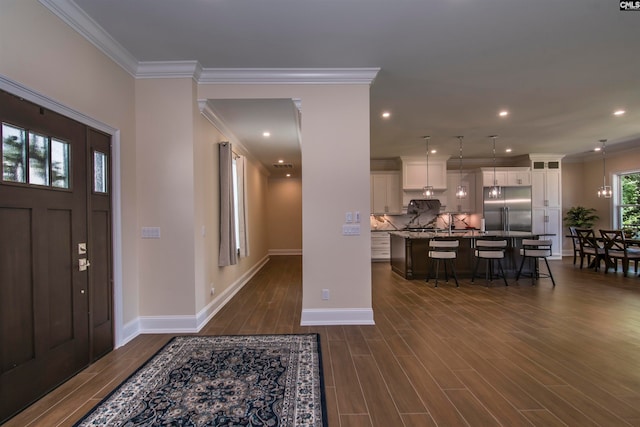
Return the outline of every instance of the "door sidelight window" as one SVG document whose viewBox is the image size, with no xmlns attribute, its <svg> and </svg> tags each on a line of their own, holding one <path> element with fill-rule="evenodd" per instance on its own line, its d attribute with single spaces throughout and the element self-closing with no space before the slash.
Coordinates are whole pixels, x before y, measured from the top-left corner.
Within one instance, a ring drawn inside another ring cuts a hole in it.
<svg viewBox="0 0 640 427">
<path fill-rule="evenodd" d="M 94 193 L 100 193 L 104 194 L 108 193 L 108 189 L 107 185 L 108 179 L 108 159 L 107 154 L 103 153 L 99 151 L 94 151 L 93 154 L 93 189 Z"/>
</svg>

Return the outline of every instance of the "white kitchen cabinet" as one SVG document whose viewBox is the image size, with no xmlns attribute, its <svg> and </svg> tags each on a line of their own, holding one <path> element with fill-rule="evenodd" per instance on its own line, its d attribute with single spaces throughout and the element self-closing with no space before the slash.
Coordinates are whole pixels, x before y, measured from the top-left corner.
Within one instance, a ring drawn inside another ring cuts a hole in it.
<svg viewBox="0 0 640 427">
<path fill-rule="evenodd" d="M 458 212 L 471 213 L 475 212 L 476 202 L 476 195 L 474 194 L 476 190 L 476 186 L 475 182 L 477 174 L 466 171 L 462 171 L 461 175 L 459 171 L 449 171 L 447 174 L 447 189 L 444 193 L 444 200 L 440 200 L 442 204 L 446 204 L 446 211 L 451 212 Z M 456 198 L 456 192 L 457 186 L 461 184 L 466 187 L 468 193 L 466 198 L 460 199 Z"/>
<path fill-rule="evenodd" d="M 490 187 L 495 185 L 500 186 L 507 186 L 507 171 L 503 170 L 498 170 L 496 167 L 495 176 L 492 168 L 485 170 L 483 167 L 482 172 L 482 179 L 483 187 Z"/>
<path fill-rule="evenodd" d="M 527 167 L 525 170 L 511 170 L 507 171 L 507 186 L 531 186 L 531 173 Z"/>
<path fill-rule="evenodd" d="M 552 241 L 552 256 L 559 259 L 562 255 L 562 212 L 561 208 L 548 208 L 534 207 L 532 210 L 532 232 L 539 234 L 554 234 L 551 236 L 541 236 L 540 239 Z"/>
<path fill-rule="evenodd" d="M 427 168 L 427 162 L 426 158 L 416 158 L 402 157 L 402 188 L 405 190 L 421 190 L 428 184 L 436 190 L 445 190 L 447 187 L 447 178 L 446 157 L 440 157 L 430 156 Z M 427 169 L 429 174 L 427 182 Z"/>
<path fill-rule="evenodd" d="M 390 260 L 390 237 L 389 232 L 381 231 L 371 231 L 371 257 L 372 261 L 386 261 Z"/>
<path fill-rule="evenodd" d="M 400 172 L 396 171 L 387 171 L 383 172 L 371 172 L 370 179 L 370 193 L 371 213 L 376 214 L 400 214 L 402 211 L 402 202 L 400 182 Z"/>
<path fill-rule="evenodd" d="M 551 207 L 556 208 L 561 207 L 561 176 L 560 171 L 537 170 L 532 172 L 532 206 L 537 207 Z"/>
<path fill-rule="evenodd" d="M 494 173 L 493 168 L 481 168 L 482 181 L 483 187 L 490 187 L 495 185 L 500 186 L 527 186 L 531 185 L 531 173 L 528 167 L 500 167 L 495 169 L 495 181 L 494 178 Z"/>
<path fill-rule="evenodd" d="M 553 236 L 546 236 L 541 238 L 552 240 L 552 258 L 562 258 L 562 239 L 563 235 L 562 220 L 562 196 L 560 160 L 563 156 L 551 155 L 537 155 L 531 154 L 530 158 L 532 162 L 531 180 L 532 196 L 532 232 L 537 233 L 553 234 Z"/>
</svg>

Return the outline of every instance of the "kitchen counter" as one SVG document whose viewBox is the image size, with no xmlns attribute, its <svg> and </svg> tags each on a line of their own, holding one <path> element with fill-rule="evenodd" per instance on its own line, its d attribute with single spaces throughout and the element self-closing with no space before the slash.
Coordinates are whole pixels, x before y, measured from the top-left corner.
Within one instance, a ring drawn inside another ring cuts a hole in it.
<svg viewBox="0 0 640 427">
<path fill-rule="evenodd" d="M 502 264 L 507 277 L 515 277 L 522 258 L 518 250 L 522 247 L 522 239 L 542 237 L 546 234 L 516 231 L 489 231 L 485 232 L 461 230 L 451 232 L 447 231 L 434 232 L 430 231 L 393 231 L 389 232 L 391 242 L 391 266 L 393 271 L 407 279 L 426 279 L 428 272 L 428 243 L 431 238 L 452 238 L 461 240 L 455 265 L 458 277 L 471 277 L 475 263 L 474 249 L 476 239 L 502 237 L 506 238 L 508 244 Z M 484 262 L 481 262 L 476 275 L 484 280 Z M 527 262 L 523 271 L 527 272 Z"/>
<path fill-rule="evenodd" d="M 452 230 L 450 233 L 448 230 L 433 232 L 435 231 L 417 231 L 399 230 L 397 231 L 390 231 L 389 234 L 400 236 L 404 238 L 415 239 L 448 238 L 473 239 L 492 237 L 519 238 L 535 238 L 547 235 L 546 234 L 518 231 L 489 231 L 483 232 L 475 230 L 470 231 L 466 230 Z"/>
</svg>

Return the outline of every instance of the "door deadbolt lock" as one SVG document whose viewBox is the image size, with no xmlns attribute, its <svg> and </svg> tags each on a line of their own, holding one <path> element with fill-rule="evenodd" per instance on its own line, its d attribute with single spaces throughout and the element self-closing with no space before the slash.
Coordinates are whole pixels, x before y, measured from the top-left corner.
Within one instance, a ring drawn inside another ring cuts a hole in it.
<svg viewBox="0 0 640 427">
<path fill-rule="evenodd" d="M 86 271 L 90 264 L 89 260 L 86 258 L 80 258 L 79 261 L 79 271 Z"/>
<path fill-rule="evenodd" d="M 87 252 L 87 244 L 85 243 L 79 243 L 78 246 L 78 254 L 81 255 L 86 254 Z"/>
</svg>

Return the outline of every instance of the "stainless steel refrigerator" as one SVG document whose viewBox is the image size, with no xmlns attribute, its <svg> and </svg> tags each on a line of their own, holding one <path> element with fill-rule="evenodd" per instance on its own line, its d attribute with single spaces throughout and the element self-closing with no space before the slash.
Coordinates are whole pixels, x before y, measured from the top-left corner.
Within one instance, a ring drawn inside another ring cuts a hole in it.
<svg viewBox="0 0 640 427">
<path fill-rule="evenodd" d="M 501 187 L 501 194 L 499 198 L 495 199 L 489 198 L 489 187 L 483 188 L 483 213 L 485 221 L 485 229 L 488 231 L 532 231 L 532 198 L 531 187 Z"/>
</svg>

